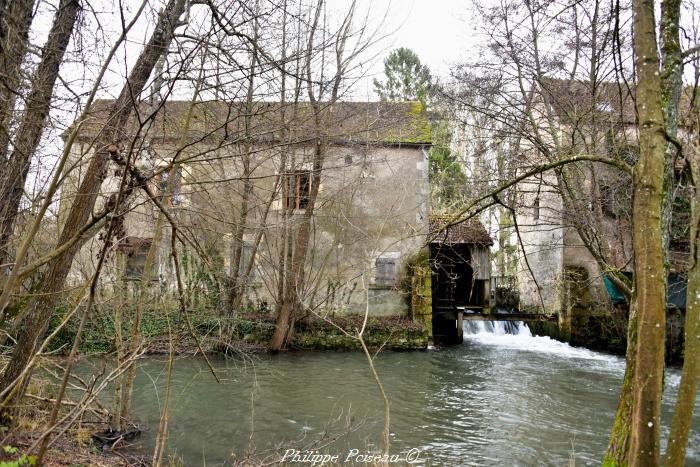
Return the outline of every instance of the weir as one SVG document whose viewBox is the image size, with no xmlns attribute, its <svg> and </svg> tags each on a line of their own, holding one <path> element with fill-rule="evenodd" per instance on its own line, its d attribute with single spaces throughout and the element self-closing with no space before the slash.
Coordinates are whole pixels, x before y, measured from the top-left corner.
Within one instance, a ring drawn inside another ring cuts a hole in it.
<svg viewBox="0 0 700 467">
<path fill-rule="evenodd" d="M 529 337 L 532 337 L 530 330 L 524 322 L 520 321 L 492 321 L 481 320 L 477 321 L 468 321 L 464 322 L 463 327 L 464 335 L 472 335 L 486 333 L 490 333 L 496 335 L 525 335 Z"/>
<path fill-rule="evenodd" d="M 533 313 L 514 312 L 502 313 L 486 313 L 478 311 L 464 310 L 463 313 L 463 320 L 466 321 L 550 321 L 557 322 L 559 317 L 555 314 Z"/>
<path fill-rule="evenodd" d="M 546 336 L 533 335 L 527 323 L 520 321 L 465 321 L 463 325 L 464 341 L 470 343 L 493 348 L 535 352 L 541 356 L 556 356 L 556 358 L 575 359 L 579 361 L 597 361 L 621 374 L 624 372 L 624 359 L 614 356 L 571 345 Z"/>
</svg>

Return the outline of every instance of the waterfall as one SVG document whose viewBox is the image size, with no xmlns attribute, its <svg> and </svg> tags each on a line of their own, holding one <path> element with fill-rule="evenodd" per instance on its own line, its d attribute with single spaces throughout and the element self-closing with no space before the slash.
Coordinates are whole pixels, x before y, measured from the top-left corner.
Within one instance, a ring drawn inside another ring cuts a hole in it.
<svg viewBox="0 0 700 467">
<path fill-rule="evenodd" d="M 465 336 L 469 335 L 492 334 L 496 336 L 511 335 L 529 337 L 533 337 L 528 325 L 521 321 L 477 321 L 465 320 L 463 323 L 463 328 Z"/>
<path fill-rule="evenodd" d="M 558 341 L 546 336 L 534 336 L 527 324 L 521 321 L 479 321 L 465 320 L 463 323 L 464 341 L 473 345 L 482 345 L 496 347 L 500 349 L 505 349 L 553 354 L 567 358 L 590 359 L 606 361 L 615 368 L 624 364 L 624 360 L 614 356 L 596 352 L 582 348 L 573 347 L 566 343 Z"/>
</svg>

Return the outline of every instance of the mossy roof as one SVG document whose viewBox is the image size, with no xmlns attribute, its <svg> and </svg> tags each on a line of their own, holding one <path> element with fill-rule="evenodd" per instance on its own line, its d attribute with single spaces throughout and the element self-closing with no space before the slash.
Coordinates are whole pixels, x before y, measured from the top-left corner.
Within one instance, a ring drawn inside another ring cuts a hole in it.
<svg viewBox="0 0 700 467">
<path fill-rule="evenodd" d="M 156 112 L 151 128 L 153 138 L 167 140 L 180 140 L 185 130 L 188 111 L 192 105 L 192 115 L 187 136 L 187 141 L 212 140 L 236 141 L 245 135 L 247 120 L 249 134 L 256 142 L 269 142 L 280 141 L 284 134 L 285 141 L 301 142 L 313 140 L 315 132 L 315 122 L 313 109 L 309 102 L 283 105 L 277 102 L 254 102 L 249 113 L 244 102 L 202 101 L 193 104 L 189 101 L 166 101 Z M 427 115 L 420 103 L 414 102 L 337 102 L 333 104 L 321 103 L 321 136 L 334 143 L 349 144 L 422 145 L 431 143 L 431 132 Z M 104 125 L 114 100 L 97 100 L 81 129 L 80 138 L 94 138 Z M 139 130 L 139 122 L 146 122 L 151 111 L 144 102 L 132 116 L 123 135 L 127 139 Z M 283 110 L 286 117 L 282 121 Z"/>
<path fill-rule="evenodd" d="M 468 244 L 486 246 L 490 246 L 494 243 L 486 229 L 478 218 L 474 217 L 458 222 L 453 222 L 453 218 L 448 215 L 429 215 L 429 233 L 431 243 L 446 244 Z"/>
</svg>

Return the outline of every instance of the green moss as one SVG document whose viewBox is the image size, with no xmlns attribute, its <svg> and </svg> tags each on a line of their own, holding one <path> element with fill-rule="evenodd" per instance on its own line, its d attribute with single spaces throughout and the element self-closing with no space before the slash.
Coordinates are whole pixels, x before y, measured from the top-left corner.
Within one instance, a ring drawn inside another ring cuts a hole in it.
<svg viewBox="0 0 700 467">
<path fill-rule="evenodd" d="M 426 349 L 428 342 L 427 332 L 421 331 L 399 331 L 393 332 L 385 330 L 368 332 L 364 337 L 366 345 L 370 348 L 378 348 L 382 347 L 389 350 L 417 350 Z M 302 331 L 295 333 L 292 346 L 303 350 L 361 350 L 361 345 L 357 339 L 339 332 L 306 332 Z"/>
<path fill-rule="evenodd" d="M 414 132 L 412 136 L 403 140 L 403 142 L 414 143 L 430 143 L 433 141 L 432 134 L 433 134 L 432 129 L 423 105 L 419 102 L 412 102 L 408 113 Z"/>
</svg>

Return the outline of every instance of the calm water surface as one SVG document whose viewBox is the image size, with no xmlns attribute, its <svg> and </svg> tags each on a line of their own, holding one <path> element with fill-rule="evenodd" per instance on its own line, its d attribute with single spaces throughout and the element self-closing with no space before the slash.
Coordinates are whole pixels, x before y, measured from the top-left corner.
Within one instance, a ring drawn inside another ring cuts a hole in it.
<svg viewBox="0 0 700 467">
<path fill-rule="evenodd" d="M 471 327 L 463 345 L 437 351 L 379 354 L 375 363 L 391 399 L 391 454 L 405 455 L 411 447 L 421 450 L 419 465 L 524 465 L 567 466 L 570 458 L 576 458 L 576 465 L 598 465 L 606 446 L 624 370 L 624 359 L 569 346 L 543 337 L 532 337 L 526 327 L 519 326 L 515 334 L 505 334 L 502 326 L 480 325 Z M 218 359 L 213 361 L 224 381 L 217 385 L 201 358 L 179 358 L 174 365 L 174 391 L 170 403 L 169 453 L 180 458 L 187 465 L 225 465 L 252 452 L 257 456 L 283 452 L 291 446 L 313 448 L 345 458 L 349 449 L 376 450 L 381 439 L 382 407 L 380 396 L 361 353 L 304 353 L 259 357 L 247 362 Z M 153 358 L 141 363 L 134 392 L 134 414 L 151 428 L 139 441 L 145 449 L 151 449 L 157 429 L 165 377 L 163 360 Z M 700 467 L 700 417 L 696 416 L 686 465 Z M 680 372 L 668 370 L 664 408 L 667 427 Z"/>
</svg>

